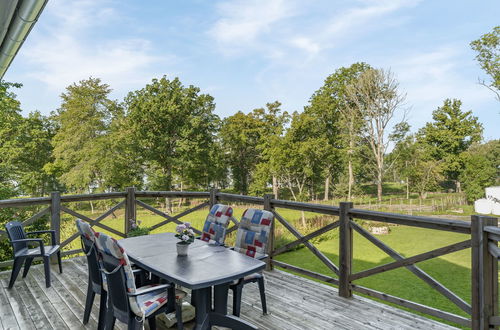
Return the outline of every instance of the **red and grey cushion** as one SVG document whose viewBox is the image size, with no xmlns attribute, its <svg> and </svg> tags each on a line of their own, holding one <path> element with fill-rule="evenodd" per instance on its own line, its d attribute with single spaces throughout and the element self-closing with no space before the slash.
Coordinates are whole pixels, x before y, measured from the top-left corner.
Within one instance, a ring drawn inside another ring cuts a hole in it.
<svg viewBox="0 0 500 330">
<path fill-rule="evenodd" d="M 253 209 L 247 209 L 244 213 L 240 222 L 237 234 L 234 250 L 241 253 L 245 254 L 250 257 L 259 258 L 264 256 L 266 252 L 266 248 L 272 222 L 274 218 L 273 213 L 265 210 Z"/>
<path fill-rule="evenodd" d="M 136 291 L 135 279 L 131 265 L 128 256 L 124 250 L 115 239 L 103 233 L 98 232 L 96 235 L 96 245 L 98 249 L 120 260 L 120 264 L 123 268 L 125 273 L 127 290 L 130 293 L 135 293 Z"/>
<path fill-rule="evenodd" d="M 210 241 L 214 241 L 218 244 L 224 244 L 226 234 L 226 230 L 232 217 L 233 211 L 231 207 L 226 205 L 220 204 L 215 204 L 211 209 L 206 219 L 203 229 L 201 240 L 208 242 Z"/>
<path fill-rule="evenodd" d="M 131 309 L 137 316 L 142 317 L 147 317 L 153 313 L 165 304 L 168 300 L 168 291 L 164 290 L 152 291 L 144 294 L 140 294 L 141 291 L 148 289 L 156 285 L 147 285 L 137 289 L 137 296 L 129 297 Z M 186 293 L 180 290 L 176 290 L 176 299 L 181 299 L 185 297 Z"/>
<path fill-rule="evenodd" d="M 95 232 L 90 225 L 86 222 L 80 219 L 76 219 L 76 226 L 80 234 L 82 235 L 87 239 L 93 242 L 95 241 Z"/>
</svg>

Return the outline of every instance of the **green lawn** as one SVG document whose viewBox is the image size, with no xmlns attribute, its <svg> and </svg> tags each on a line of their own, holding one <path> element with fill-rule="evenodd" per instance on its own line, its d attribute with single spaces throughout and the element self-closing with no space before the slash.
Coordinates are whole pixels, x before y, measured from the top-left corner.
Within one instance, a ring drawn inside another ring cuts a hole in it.
<svg viewBox="0 0 500 330">
<path fill-rule="evenodd" d="M 354 283 L 419 303 L 464 316 L 468 316 L 447 299 L 405 268 L 400 268 L 355 281 Z M 467 239 L 467 235 L 411 227 L 395 226 L 388 235 L 376 236 L 381 240 L 404 256 L 411 256 Z M 470 303 L 471 288 L 470 269 L 471 262 L 470 249 L 468 249 L 416 264 L 422 269 L 466 301 Z M 358 234 L 354 233 L 354 273 L 390 262 L 394 260 Z M 328 268 L 306 248 L 276 256 L 277 260 L 328 275 L 334 276 Z M 338 240 L 335 236 L 331 240 L 318 242 L 315 246 L 325 254 L 338 265 Z"/>
</svg>

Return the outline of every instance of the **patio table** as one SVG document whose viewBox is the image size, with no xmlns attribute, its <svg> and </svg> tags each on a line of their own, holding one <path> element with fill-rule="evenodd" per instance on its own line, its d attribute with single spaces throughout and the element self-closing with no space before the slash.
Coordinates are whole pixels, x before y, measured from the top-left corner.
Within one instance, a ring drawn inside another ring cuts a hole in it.
<svg viewBox="0 0 500 330">
<path fill-rule="evenodd" d="M 192 290 L 192 301 L 196 308 L 196 329 L 200 328 L 205 317 L 212 307 L 209 300 L 211 287 L 214 286 L 214 311 L 221 314 L 227 315 L 227 300 L 229 285 L 235 280 L 259 271 L 265 267 L 265 263 L 261 261 L 223 247 L 210 244 L 197 239 L 189 246 L 189 252 L 187 256 L 178 256 L 175 244 L 180 241 L 171 233 L 162 233 L 123 239 L 118 242 L 126 251 L 130 260 L 140 267 L 159 277 Z"/>
</svg>

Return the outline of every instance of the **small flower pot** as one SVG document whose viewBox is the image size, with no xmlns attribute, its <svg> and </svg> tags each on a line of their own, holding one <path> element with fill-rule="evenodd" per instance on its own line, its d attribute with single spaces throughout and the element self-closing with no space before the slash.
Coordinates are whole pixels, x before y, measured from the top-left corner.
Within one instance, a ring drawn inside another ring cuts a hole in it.
<svg viewBox="0 0 500 330">
<path fill-rule="evenodd" d="M 177 242 L 179 243 L 176 243 L 177 251 L 178 256 L 187 256 L 189 248 L 188 250 L 190 244 L 186 244 L 181 242 Z"/>
</svg>

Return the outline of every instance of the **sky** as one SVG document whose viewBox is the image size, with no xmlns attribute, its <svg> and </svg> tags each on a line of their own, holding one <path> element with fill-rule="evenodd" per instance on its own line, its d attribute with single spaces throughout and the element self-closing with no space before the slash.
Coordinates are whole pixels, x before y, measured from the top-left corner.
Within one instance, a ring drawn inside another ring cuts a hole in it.
<svg viewBox="0 0 500 330">
<path fill-rule="evenodd" d="M 283 104 L 282 109 L 290 112 L 303 110 L 313 93 L 322 86 L 325 78 L 340 67 L 363 61 L 374 67 L 391 70 L 400 84 L 400 91 L 406 95 L 407 118 L 414 132 L 432 120 L 432 113 L 447 98 L 457 98 L 463 101 L 463 110 L 471 110 L 484 126 L 485 140 L 500 138 L 500 104 L 493 93 L 477 82 L 487 77 L 476 62 L 469 43 L 500 24 L 500 1 L 436 0 L 257 0 L 213 1 L 191 0 L 187 1 L 81 0 L 49 0 L 43 13 L 3 79 L 24 84 L 23 88 L 16 91 L 24 113 L 38 110 L 46 115 L 60 107 L 60 95 L 69 84 L 91 77 L 99 77 L 113 89 L 111 98 L 121 100 L 131 91 L 143 88 L 151 79 L 166 76 L 170 78 L 179 77 L 184 85 L 194 85 L 215 98 L 217 114 L 223 118 L 240 111 L 247 112 L 277 100 Z"/>
</svg>

